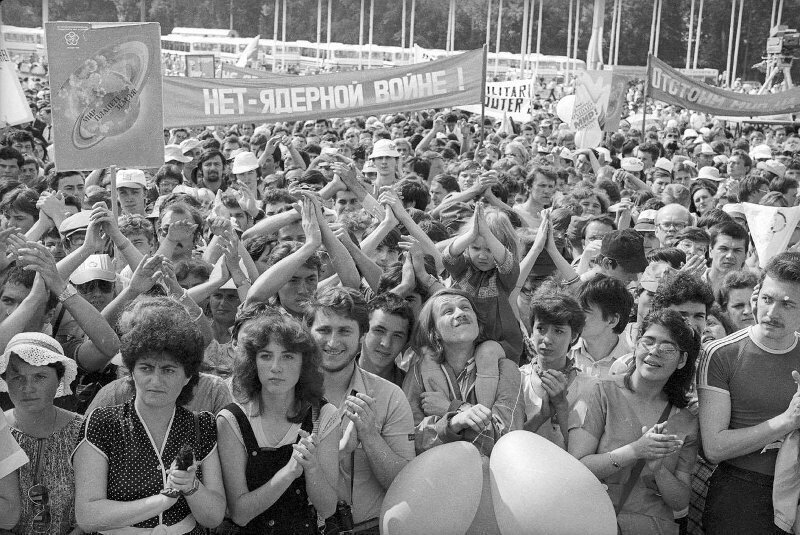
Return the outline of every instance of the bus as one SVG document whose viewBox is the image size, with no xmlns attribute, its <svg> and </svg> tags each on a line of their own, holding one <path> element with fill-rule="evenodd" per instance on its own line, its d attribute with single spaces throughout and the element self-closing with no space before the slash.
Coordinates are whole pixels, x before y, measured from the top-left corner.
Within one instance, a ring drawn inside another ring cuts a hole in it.
<svg viewBox="0 0 800 535">
<path fill-rule="evenodd" d="M 0 26 L 6 49 L 12 57 L 16 57 L 27 60 L 45 58 L 46 52 L 44 45 L 44 33 L 42 27 L 32 28 L 5 25 Z"/>
</svg>

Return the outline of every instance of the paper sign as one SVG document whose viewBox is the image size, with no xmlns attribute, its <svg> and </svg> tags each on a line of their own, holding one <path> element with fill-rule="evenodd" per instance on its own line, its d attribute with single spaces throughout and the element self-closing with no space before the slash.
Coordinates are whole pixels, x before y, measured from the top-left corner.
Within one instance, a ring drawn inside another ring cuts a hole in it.
<svg viewBox="0 0 800 535">
<path fill-rule="evenodd" d="M 31 122 L 35 120 L 23 91 L 16 71 L 16 67 L 6 50 L 1 31 L 0 34 L 0 97 L 0 128 Z"/>
<path fill-rule="evenodd" d="M 534 97 L 533 90 L 535 86 L 532 79 L 521 80 L 498 82 L 487 82 L 485 91 L 484 104 L 484 111 L 487 116 L 497 118 L 509 117 L 518 122 L 528 122 L 531 118 L 531 104 Z M 481 104 L 458 106 L 462 110 L 477 114 L 481 114 Z"/>
<path fill-rule="evenodd" d="M 123 167 L 158 167 L 164 163 L 161 96 L 160 27 L 158 23 L 126 24 L 54 22 L 46 24 L 46 38 L 50 69 L 50 80 L 56 167 L 58 171 L 99 169 L 112 165 Z"/>
<path fill-rule="evenodd" d="M 760 267 L 764 268 L 769 260 L 776 255 L 786 250 L 792 235 L 800 219 L 800 207 L 779 207 L 765 206 L 748 203 L 742 203 L 742 208 L 747 220 L 749 230 L 758 254 Z"/>
</svg>

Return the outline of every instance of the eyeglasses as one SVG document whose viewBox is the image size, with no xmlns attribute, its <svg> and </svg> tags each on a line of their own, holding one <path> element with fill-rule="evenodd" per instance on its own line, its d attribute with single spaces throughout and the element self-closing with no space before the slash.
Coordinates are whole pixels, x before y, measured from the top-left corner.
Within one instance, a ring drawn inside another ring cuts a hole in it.
<svg viewBox="0 0 800 535">
<path fill-rule="evenodd" d="M 687 223 L 681 222 L 663 222 L 658 224 L 663 230 L 667 230 L 672 229 L 680 231 L 687 227 Z"/>
<path fill-rule="evenodd" d="M 677 358 L 681 351 L 673 344 L 669 342 L 662 342 L 657 344 L 654 342 L 648 341 L 645 339 L 640 339 L 637 345 L 641 349 L 643 349 L 649 353 L 655 353 L 660 356 L 669 359 Z"/>
<path fill-rule="evenodd" d="M 65 238 L 65 241 L 69 242 L 70 246 L 79 247 L 85 242 L 85 234 L 75 234 L 69 236 Z"/>
<path fill-rule="evenodd" d="M 48 532 L 51 524 L 51 518 L 49 502 L 49 491 L 44 485 L 38 484 L 29 488 L 27 494 L 29 500 L 34 504 L 34 514 L 31 519 L 31 528 L 30 533 L 43 534 Z"/>
</svg>

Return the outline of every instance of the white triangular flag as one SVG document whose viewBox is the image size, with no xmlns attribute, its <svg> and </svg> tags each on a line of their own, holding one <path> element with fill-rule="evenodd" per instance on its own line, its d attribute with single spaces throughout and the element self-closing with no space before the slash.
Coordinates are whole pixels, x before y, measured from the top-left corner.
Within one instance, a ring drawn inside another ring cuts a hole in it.
<svg viewBox="0 0 800 535">
<path fill-rule="evenodd" d="M 239 67 L 247 67 L 248 61 L 251 55 L 256 52 L 259 44 L 260 35 L 256 35 L 248 44 L 241 54 L 237 61 L 236 66 Z"/>
<path fill-rule="evenodd" d="M 34 118 L 18 78 L 15 65 L 7 51 L 0 31 L 0 94 L 2 98 L 0 102 L 0 128 L 31 122 Z"/>
<path fill-rule="evenodd" d="M 765 267 L 767 262 L 774 256 L 786 250 L 792 235 L 800 219 L 800 207 L 779 207 L 765 206 L 748 203 L 742 203 L 742 208 L 747 220 L 749 231 L 758 254 L 760 267 Z"/>
</svg>

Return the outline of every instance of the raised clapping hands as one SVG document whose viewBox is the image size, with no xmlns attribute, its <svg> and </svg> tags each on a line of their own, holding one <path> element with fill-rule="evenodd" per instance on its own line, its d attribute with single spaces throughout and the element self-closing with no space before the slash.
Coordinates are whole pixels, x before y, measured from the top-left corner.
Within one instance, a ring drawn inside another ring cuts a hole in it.
<svg viewBox="0 0 800 535">
<path fill-rule="evenodd" d="M 657 469 L 665 458 L 679 451 L 683 445 L 683 441 L 677 435 L 667 434 L 666 422 L 655 424 L 650 430 L 645 425 L 642 429 L 643 436 L 632 444 L 632 445 L 638 459 L 644 459 L 653 470 Z"/>
<path fill-rule="evenodd" d="M 359 436 L 364 437 L 367 433 L 376 432 L 375 399 L 367 394 L 358 393 L 355 395 L 348 395 L 345 400 L 345 416 L 352 421 Z"/>
<path fill-rule="evenodd" d="M 287 467 L 290 467 L 290 472 L 297 477 L 303 472 L 307 473 L 319 470 L 319 465 L 316 450 L 317 446 L 315 436 L 301 429 L 299 432 L 300 437 L 300 441 L 292 446 L 294 450 Z"/>
<path fill-rule="evenodd" d="M 306 237 L 306 244 L 318 246 L 322 245 L 322 239 L 320 227 L 316 215 L 316 208 L 310 195 L 304 195 L 301 204 L 301 225 Z"/>
</svg>

